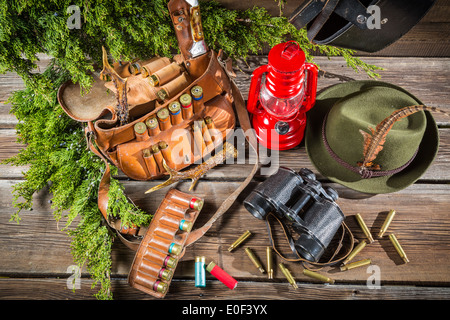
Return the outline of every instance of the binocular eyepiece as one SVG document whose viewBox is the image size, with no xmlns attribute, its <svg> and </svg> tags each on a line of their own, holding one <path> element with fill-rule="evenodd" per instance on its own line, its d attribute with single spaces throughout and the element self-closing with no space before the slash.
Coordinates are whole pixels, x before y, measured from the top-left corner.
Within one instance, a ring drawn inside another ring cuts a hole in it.
<svg viewBox="0 0 450 320">
<path fill-rule="evenodd" d="M 278 171 L 256 187 L 244 201 L 245 208 L 254 216 L 259 219 L 264 220 L 270 212 L 288 220 L 299 234 L 298 238 L 295 242 L 295 249 L 300 256 L 308 261 L 317 262 L 320 258 L 336 233 L 344 219 L 344 215 L 335 201 L 338 199 L 338 193 L 331 187 L 323 187 L 312 171 L 306 168 L 301 169 L 298 173 L 288 168 L 280 167 Z"/>
</svg>

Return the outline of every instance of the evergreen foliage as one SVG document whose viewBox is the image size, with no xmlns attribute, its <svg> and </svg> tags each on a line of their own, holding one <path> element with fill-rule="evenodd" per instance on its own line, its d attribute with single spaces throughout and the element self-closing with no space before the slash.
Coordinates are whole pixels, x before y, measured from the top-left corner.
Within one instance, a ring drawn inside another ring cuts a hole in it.
<svg viewBox="0 0 450 320">
<path fill-rule="evenodd" d="M 102 217 L 97 205 L 97 190 L 105 164 L 87 149 L 82 125 L 69 118 L 59 106 L 56 96 L 60 85 L 70 79 L 88 90 L 92 80 L 88 73 L 93 70 L 93 64 L 101 65 L 101 47 L 105 46 L 114 59 L 131 60 L 137 57 L 144 58 L 155 55 L 170 56 L 177 51 L 177 42 L 167 10 L 167 0 L 135 0 L 131 1 L 91 0 L 74 0 L 20 1 L 0 0 L 0 73 L 11 71 L 21 75 L 27 88 L 14 93 L 9 100 L 12 105 L 11 111 L 18 119 L 17 129 L 18 142 L 27 145 L 19 154 L 4 162 L 14 165 L 29 165 L 29 170 L 23 175 L 25 180 L 14 185 L 14 205 L 17 209 L 10 219 L 20 222 L 20 210 L 32 209 L 33 194 L 47 186 L 52 196 L 53 217 L 58 221 L 66 214 L 64 229 L 72 239 L 71 248 L 74 260 L 80 267 L 86 266 L 94 281 L 94 285 L 101 283 L 96 297 L 100 299 L 112 299 L 110 287 L 111 251 L 114 236 L 102 223 Z M 353 56 L 354 51 L 327 46 L 315 46 L 308 42 L 305 30 L 297 30 L 283 17 L 271 17 L 264 8 L 254 8 L 244 11 L 225 9 L 215 1 L 201 2 L 202 17 L 204 32 L 209 46 L 216 50 L 220 48 L 234 58 L 245 58 L 248 54 L 258 54 L 265 44 L 272 46 L 284 41 L 289 37 L 299 42 L 307 55 L 308 60 L 312 60 L 311 51 L 318 50 L 328 56 L 343 56 L 351 68 L 365 72 L 374 78 L 377 67 L 367 64 Z M 111 178 L 109 214 L 118 217 L 127 225 L 146 226 L 153 215 L 145 213 L 127 200 L 124 189 L 119 180 Z M 79 6 L 81 15 L 81 29 L 69 29 L 66 23 L 73 13 L 66 10 L 71 5 Z M 44 53 L 52 57 L 50 65 L 41 73 L 35 72 L 38 53 Z M 113 167 L 113 174 L 117 174 L 117 169 Z"/>
</svg>

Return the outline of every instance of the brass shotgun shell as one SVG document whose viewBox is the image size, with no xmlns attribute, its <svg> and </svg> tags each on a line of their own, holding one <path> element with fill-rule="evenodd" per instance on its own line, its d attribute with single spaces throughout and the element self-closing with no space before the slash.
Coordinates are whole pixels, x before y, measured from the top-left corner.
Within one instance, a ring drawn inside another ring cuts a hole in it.
<svg viewBox="0 0 450 320">
<path fill-rule="evenodd" d="M 384 234 L 387 230 L 394 217 L 396 213 L 396 211 L 394 210 L 390 210 L 379 232 L 378 236 L 379 238 L 383 237 Z"/>
<path fill-rule="evenodd" d="M 361 215 L 359 213 L 355 215 L 357 221 L 361 228 L 363 232 L 367 238 L 369 242 L 370 243 L 374 242 L 374 240 L 370 232 Z"/>
<path fill-rule="evenodd" d="M 251 235 L 251 232 L 248 230 L 247 230 L 231 245 L 228 249 L 229 253 L 230 252 L 236 248 Z"/>
<path fill-rule="evenodd" d="M 266 246 L 267 263 L 267 267 L 268 279 L 273 279 L 273 261 L 272 248 L 268 246 L 267 248 Z"/>
<path fill-rule="evenodd" d="M 157 118 L 153 116 L 154 117 L 149 117 L 145 122 L 149 130 L 149 134 L 152 136 L 155 136 L 160 133 L 159 124 Z"/>
<path fill-rule="evenodd" d="M 168 105 L 168 107 L 170 112 L 170 114 L 172 125 L 176 125 L 182 122 L 183 120 L 181 112 L 181 104 L 177 101 L 175 101 Z"/>
<path fill-rule="evenodd" d="M 343 262 L 344 265 L 351 261 L 367 244 L 368 243 L 364 240 L 362 240 L 353 250 L 347 257 Z"/>
<path fill-rule="evenodd" d="M 356 261 L 355 262 L 344 265 L 341 266 L 340 269 L 342 271 L 350 270 L 359 267 L 361 267 L 366 265 L 371 264 L 371 258 L 367 259 Z"/>
<path fill-rule="evenodd" d="M 245 250 L 245 251 L 250 259 L 258 270 L 262 273 L 265 273 L 265 271 L 260 261 L 259 260 L 250 248 L 247 247 Z"/>
<path fill-rule="evenodd" d="M 157 113 L 157 115 L 160 127 L 160 130 L 163 131 L 170 129 L 172 125 L 171 124 L 169 116 L 170 114 L 168 109 L 166 108 L 161 108 Z"/>
<path fill-rule="evenodd" d="M 390 234 L 389 237 L 390 240 L 398 253 L 404 262 L 407 263 L 409 262 L 409 260 L 406 255 L 403 249 L 397 239 L 395 235 L 394 234 Z"/>
<path fill-rule="evenodd" d="M 290 284 L 296 289 L 298 288 L 298 287 L 295 280 L 288 269 L 285 267 L 283 263 L 280 263 L 279 266 L 282 272 L 285 276 Z"/>
<path fill-rule="evenodd" d="M 304 275 L 309 277 L 314 278 L 325 283 L 327 283 L 334 284 L 335 280 L 323 275 L 316 272 L 311 271 L 307 269 L 304 269 L 303 272 Z"/>
</svg>

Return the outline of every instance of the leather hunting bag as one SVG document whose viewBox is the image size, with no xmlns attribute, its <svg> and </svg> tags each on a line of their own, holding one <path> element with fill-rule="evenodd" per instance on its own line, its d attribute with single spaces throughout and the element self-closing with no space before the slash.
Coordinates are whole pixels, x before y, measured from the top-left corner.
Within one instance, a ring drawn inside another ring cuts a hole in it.
<svg viewBox="0 0 450 320">
<path fill-rule="evenodd" d="M 106 169 L 101 180 L 98 195 L 99 208 L 110 227 L 118 231 L 118 235 L 128 247 L 136 251 L 140 241 L 122 235 L 143 236 L 148 229 L 122 226 L 120 220 L 109 217 L 107 213 L 111 163 L 121 169 L 124 174 L 135 180 L 151 180 L 161 178 L 168 175 L 163 162 L 173 170 L 180 171 L 209 156 L 221 147 L 220 141 L 225 141 L 235 127 L 237 114 L 242 130 L 247 131 L 251 128 L 243 97 L 232 80 L 231 60 L 224 60 L 221 50 L 217 53 L 207 47 L 204 41 L 199 12 L 199 6 L 192 7 L 185 0 L 171 0 L 168 5 L 181 53 L 171 59 L 164 57 L 157 57 L 144 61 L 136 61 L 129 63 L 116 62 L 110 67 L 104 50 L 103 68 L 101 73 L 93 73 L 94 83 L 89 93 L 81 96 L 79 85 L 69 81 L 61 86 L 58 93 L 58 99 L 61 106 L 70 117 L 86 124 L 86 137 L 89 148 L 106 163 Z M 258 158 L 252 171 L 239 188 L 232 193 L 204 226 L 191 232 L 190 237 L 186 241 L 186 246 L 198 240 L 211 226 L 232 204 L 254 175 L 258 168 Z M 256 149 L 256 140 L 253 136 L 247 137 L 250 146 Z M 111 77 L 111 81 L 104 81 L 107 77 Z"/>
</svg>

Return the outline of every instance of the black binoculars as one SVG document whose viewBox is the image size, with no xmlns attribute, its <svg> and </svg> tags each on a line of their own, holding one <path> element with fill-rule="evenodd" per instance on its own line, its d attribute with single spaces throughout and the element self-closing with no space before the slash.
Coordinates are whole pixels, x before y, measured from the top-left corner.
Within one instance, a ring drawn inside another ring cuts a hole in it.
<svg viewBox="0 0 450 320">
<path fill-rule="evenodd" d="M 338 193 L 331 187 L 323 187 L 312 171 L 306 168 L 301 169 L 298 173 L 288 168 L 280 167 L 277 172 L 258 185 L 244 201 L 245 208 L 255 217 L 262 220 L 271 212 L 282 218 L 286 218 L 291 223 L 293 228 L 300 235 L 295 242 L 295 249 L 302 258 L 317 263 L 344 220 L 344 214 L 335 202 L 338 198 Z"/>
</svg>

